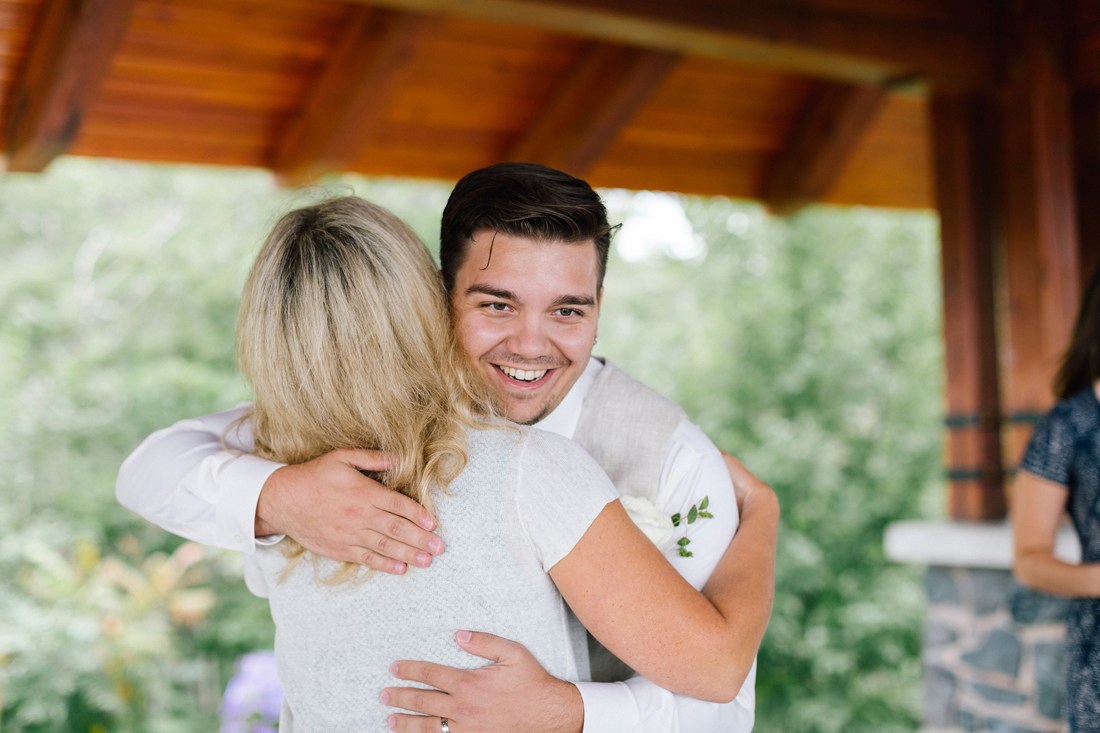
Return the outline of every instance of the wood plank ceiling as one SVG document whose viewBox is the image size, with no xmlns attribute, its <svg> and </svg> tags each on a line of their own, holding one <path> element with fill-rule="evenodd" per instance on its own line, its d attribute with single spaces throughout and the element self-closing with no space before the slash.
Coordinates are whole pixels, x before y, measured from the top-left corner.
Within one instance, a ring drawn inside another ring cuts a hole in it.
<svg viewBox="0 0 1100 733">
<path fill-rule="evenodd" d="M 480 166 L 507 159 L 535 159 L 584 176 L 595 185 L 759 198 L 784 211 L 810 201 L 920 208 L 932 206 L 926 100 L 914 78 L 934 78 L 938 84 L 981 84 L 993 69 L 989 35 L 993 0 L 960 3 L 943 0 L 683 0 L 555 0 L 554 4 L 505 0 L 0 0 L 0 141 L 9 170 L 39 170 L 57 154 L 271 168 L 292 184 L 335 171 L 455 179 Z M 1099 15 L 1080 11 L 1076 64 L 1087 71 L 1100 69 Z"/>
</svg>

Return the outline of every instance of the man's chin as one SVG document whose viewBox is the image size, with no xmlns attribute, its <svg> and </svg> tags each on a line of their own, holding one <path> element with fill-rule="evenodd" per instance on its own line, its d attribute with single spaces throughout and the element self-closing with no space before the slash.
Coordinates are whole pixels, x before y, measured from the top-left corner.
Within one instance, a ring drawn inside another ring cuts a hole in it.
<svg viewBox="0 0 1100 733">
<path fill-rule="evenodd" d="M 514 406 L 506 402 L 504 406 L 506 415 L 509 420 L 518 424 L 528 426 L 533 425 L 539 422 L 552 412 L 555 405 L 545 404 L 534 410 L 530 405 Z"/>
</svg>

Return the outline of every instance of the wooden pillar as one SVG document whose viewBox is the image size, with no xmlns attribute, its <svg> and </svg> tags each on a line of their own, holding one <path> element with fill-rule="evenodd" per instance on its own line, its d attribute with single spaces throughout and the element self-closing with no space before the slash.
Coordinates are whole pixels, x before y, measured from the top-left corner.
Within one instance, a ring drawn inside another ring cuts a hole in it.
<svg viewBox="0 0 1100 733">
<path fill-rule="evenodd" d="M 1076 187 L 1079 246 L 1078 250 L 1080 273 L 1080 281 L 1082 288 L 1100 264 L 1100 88 L 1093 86 L 1076 88 L 1073 93 L 1072 110 L 1074 169 Z"/>
<path fill-rule="evenodd" d="M 994 298 L 993 254 L 999 218 L 999 186 L 997 136 L 997 107 L 995 98 L 987 93 L 933 93 L 931 114 L 937 203 L 941 222 L 947 417 L 947 462 L 950 484 L 949 508 L 952 519 L 977 520 L 1004 517 L 1006 508 L 1003 479 Z"/>
<path fill-rule="evenodd" d="M 1053 405 L 1052 381 L 1070 337 L 1080 293 L 1080 274 L 1073 150 L 1071 87 L 1067 72 L 1067 24 L 1064 4 L 1055 0 L 1032 0 L 1013 4 L 1009 20 L 1007 82 L 1003 99 L 1003 168 L 1005 172 L 1005 255 L 1008 302 L 1006 366 L 1004 375 L 1005 409 L 1009 422 L 1008 459 L 1013 466 L 1021 455 L 1036 419 Z"/>
</svg>

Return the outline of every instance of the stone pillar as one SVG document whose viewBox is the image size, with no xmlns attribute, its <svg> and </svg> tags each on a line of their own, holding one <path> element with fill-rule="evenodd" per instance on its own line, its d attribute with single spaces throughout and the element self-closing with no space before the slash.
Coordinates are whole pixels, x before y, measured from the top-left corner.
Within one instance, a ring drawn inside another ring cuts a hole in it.
<svg viewBox="0 0 1100 733">
<path fill-rule="evenodd" d="M 893 523 L 886 529 L 885 554 L 894 561 L 927 566 L 926 587 L 928 601 L 923 656 L 925 674 L 926 706 L 923 733 L 1061 733 L 1067 729 L 1063 722 L 1065 622 L 1069 601 L 1044 595 L 1020 586 L 1011 576 L 1012 535 L 1006 522 L 968 523 L 918 520 Z M 1070 563 L 1080 563 L 1080 546 L 1073 529 L 1063 526 L 1057 537 L 1054 555 Z"/>
<path fill-rule="evenodd" d="M 1068 601 L 1032 592 L 1016 583 L 1008 570 L 931 566 L 925 575 L 929 606 L 925 630 L 926 731 L 988 731 L 992 733 L 1058 733 L 1067 729 L 1063 721 L 1064 674 L 1063 645 Z"/>
</svg>

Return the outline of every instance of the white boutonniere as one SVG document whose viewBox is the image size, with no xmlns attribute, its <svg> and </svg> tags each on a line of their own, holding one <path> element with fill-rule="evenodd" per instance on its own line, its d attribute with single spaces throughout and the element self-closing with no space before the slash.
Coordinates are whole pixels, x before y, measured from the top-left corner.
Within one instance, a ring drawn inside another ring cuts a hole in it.
<svg viewBox="0 0 1100 733">
<path fill-rule="evenodd" d="M 621 496 L 621 502 L 628 515 L 638 528 L 659 548 L 673 531 L 673 521 L 666 515 L 652 502 L 644 498 L 631 496 Z"/>
<path fill-rule="evenodd" d="M 693 504 L 683 517 L 680 512 L 667 517 L 653 502 L 643 498 L 631 496 L 621 496 L 621 502 L 628 515 L 638 528 L 657 546 L 663 550 L 662 546 L 674 529 L 683 523 L 692 524 L 700 519 L 713 518 L 713 514 L 707 511 L 709 504 L 709 496 L 705 497 L 698 505 Z M 693 553 L 686 549 L 690 541 L 686 536 L 677 541 L 680 557 L 692 557 Z"/>
</svg>

